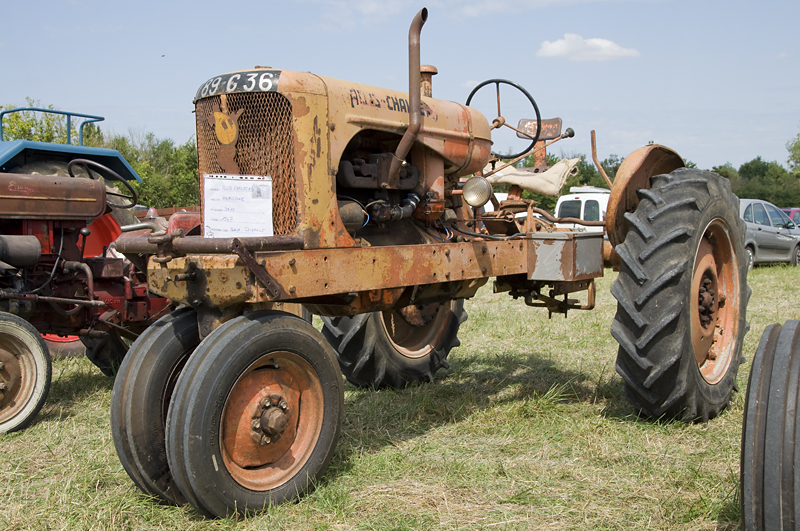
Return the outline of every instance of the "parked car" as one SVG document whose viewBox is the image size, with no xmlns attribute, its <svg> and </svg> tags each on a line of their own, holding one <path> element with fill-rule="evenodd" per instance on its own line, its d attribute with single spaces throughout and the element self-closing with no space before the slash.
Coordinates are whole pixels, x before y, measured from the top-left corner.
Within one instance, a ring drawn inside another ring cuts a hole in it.
<svg viewBox="0 0 800 531">
<path fill-rule="evenodd" d="M 792 221 L 795 225 L 800 226 L 800 208 L 793 207 L 791 208 L 783 208 L 781 209 Z"/>
<path fill-rule="evenodd" d="M 560 196 L 555 207 L 556 216 L 560 218 L 570 217 L 590 221 L 604 221 L 611 190 L 592 186 L 576 186 L 570 188 L 569 193 Z M 558 228 L 568 228 L 576 230 L 585 230 L 589 232 L 602 232 L 605 228 L 601 226 L 585 226 L 569 223 L 558 223 Z"/>
<path fill-rule="evenodd" d="M 758 263 L 775 262 L 789 262 L 796 267 L 800 261 L 800 231 L 795 223 L 783 212 L 771 203 L 762 200 L 752 199 L 740 199 L 740 213 L 747 226 L 745 241 L 745 249 L 748 254 L 748 268 Z"/>
</svg>

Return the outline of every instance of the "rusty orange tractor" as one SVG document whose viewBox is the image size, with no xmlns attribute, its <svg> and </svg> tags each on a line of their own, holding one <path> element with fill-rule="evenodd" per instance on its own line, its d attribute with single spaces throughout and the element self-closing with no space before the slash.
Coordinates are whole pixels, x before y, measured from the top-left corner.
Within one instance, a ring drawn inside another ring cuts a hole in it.
<svg viewBox="0 0 800 531">
<path fill-rule="evenodd" d="M 428 10 L 418 12 L 409 31 L 409 93 L 401 92 L 304 73 L 261 67 L 217 76 L 202 85 L 195 96 L 204 235 L 184 236 L 180 231 L 118 243 L 121 252 L 151 255 L 148 271 L 149 290 L 185 305 L 148 328 L 136 341 L 120 370 L 112 398 L 112 423 L 117 451 L 129 475 L 144 491 L 176 504 L 188 502 L 209 517 L 253 511 L 303 495 L 325 471 L 337 443 L 343 417 L 343 374 L 356 386 L 400 388 L 412 382 L 431 380 L 457 342 L 457 331 L 467 317 L 462 304 L 492 277 L 494 289 L 556 313 L 594 307 L 595 279 L 603 275 L 603 233 L 556 229 L 554 218 L 520 196 L 523 189 L 557 194 L 575 161 L 520 174 L 492 153 L 492 130 L 510 126 L 531 143 L 516 159 L 535 153 L 543 163 L 545 145 L 572 135 L 555 120 L 543 120 L 527 90 L 535 117 L 513 128 L 500 111 L 500 88 L 517 86 L 502 79 L 481 84 L 498 92 L 498 116 L 490 120 L 471 106 L 432 98 L 430 77 L 434 68 L 420 65 L 420 32 Z M 612 290 L 620 305 L 610 331 L 620 344 L 617 366 L 632 404 L 646 416 L 709 419 L 729 403 L 741 354 L 748 291 L 738 202 L 726 180 L 712 173 L 688 169 L 674 150 L 651 144 L 627 156 L 613 183 L 605 227 L 622 263 Z M 298 303 L 324 319 L 323 332 L 275 305 Z M 492 182 L 513 182 L 509 198 L 483 215 L 479 208 L 493 199 Z"/>
</svg>

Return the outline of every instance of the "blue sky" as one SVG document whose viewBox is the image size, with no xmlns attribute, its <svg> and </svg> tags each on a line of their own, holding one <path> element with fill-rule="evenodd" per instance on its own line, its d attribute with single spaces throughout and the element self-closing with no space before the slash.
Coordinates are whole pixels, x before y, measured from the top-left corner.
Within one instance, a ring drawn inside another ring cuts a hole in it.
<svg viewBox="0 0 800 531">
<path fill-rule="evenodd" d="M 0 35 L 0 104 L 24 105 L 26 96 L 60 109 L 106 116 L 103 127 L 118 134 L 150 132 L 183 143 L 194 134 L 192 96 L 201 84 L 215 75 L 258 65 L 302 71 L 400 90 L 407 89 L 407 31 L 413 15 L 424 5 L 430 13 L 422 34 L 422 62 L 439 68 L 434 81 L 434 97 L 464 102 L 472 87 L 486 78 L 507 78 L 529 89 L 546 118 L 559 116 L 577 135 L 554 146 L 555 154 L 590 153 L 589 131 L 597 130 L 599 157 L 627 154 L 650 141 L 667 145 L 705 169 L 728 162 L 736 166 L 757 156 L 786 163 L 786 143 L 800 132 L 800 2 L 793 0 L 755 2 L 736 0 L 438 0 L 425 3 L 402 0 L 338 0 L 194 2 L 89 0 L 2 0 L 4 27 Z M 532 115 L 509 93 L 502 113 L 512 121 Z M 499 152 L 523 147 L 506 137 L 496 140 Z"/>
</svg>

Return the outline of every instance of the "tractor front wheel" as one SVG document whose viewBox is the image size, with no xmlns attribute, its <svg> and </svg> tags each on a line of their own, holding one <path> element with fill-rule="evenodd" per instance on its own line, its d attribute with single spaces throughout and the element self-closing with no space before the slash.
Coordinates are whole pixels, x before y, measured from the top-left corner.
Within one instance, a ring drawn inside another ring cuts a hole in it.
<svg viewBox="0 0 800 531">
<path fill-rule="evenodd" d="M 181 373 L 172 397 L 167 419 L 167 457 L 176 481 L 192 505 L 205 514 L 223 517 L 238 513 L 251 513 L 295 498 L 310 490 L 328 466 L 337 443 L 343 418 L 343 386 L 334 351 L 317 330 L 303 319 L 289 314 L 264 311 L 237 317 L 220 326 L 199 345 Z"/>
<path fill-rule="evenodd" d="M 754 357 L 747 388 L 742 434 L 740 476 L 742 519 L 744 529 L 756 531 L 778 529 L 796 529 L 795 522 L 800 512 L 800 454 L 800 426 L 798 414 L 798 399 L 800 395 L 800 321 L 790 319 L 783 326 L 776 324 L 768 326 L 763 333 Z"/>
</svg>

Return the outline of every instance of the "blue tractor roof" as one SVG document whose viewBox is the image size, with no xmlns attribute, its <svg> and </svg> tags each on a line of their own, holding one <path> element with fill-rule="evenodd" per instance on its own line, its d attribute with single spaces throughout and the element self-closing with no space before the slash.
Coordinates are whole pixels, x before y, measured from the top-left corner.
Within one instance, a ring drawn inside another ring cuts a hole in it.
<svg viewBox="0 0 800 531">
<path fill-rule="evenodd" d="M 142 181 L 136 172 L 117 150 L 102 148 L 97 148 L 78 145 L 50 143 L 24 140 L 0 141 L 0 171 L 7 172 L 12 168 L 26 164 L 29 160 L 58 159 L 66 162 L 78 158 L 85 158 L 106 166 L 120 175 L 128 181 L 134 180 L 138 182 Z"/>
</svg>

